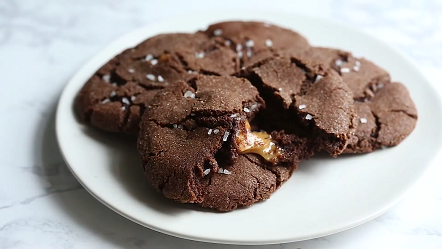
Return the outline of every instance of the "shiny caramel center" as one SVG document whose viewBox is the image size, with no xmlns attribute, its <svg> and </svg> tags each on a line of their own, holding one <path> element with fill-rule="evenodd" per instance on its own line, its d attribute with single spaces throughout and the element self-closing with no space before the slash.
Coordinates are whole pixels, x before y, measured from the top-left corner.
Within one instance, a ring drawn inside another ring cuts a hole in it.
<svg viewBox="0 0 442 249">
<path fill-rule="evenodd" d="M 276 144 L 272 139 L 271 135 L 265 132 L 253 132 L 249 123 L 247 121 L 245 124 L 245 129 L 238 134 L 237 138 L 238 150 L 240 154 L 253 153 L 258 154 L 268 161 L 275 162 L 277 161 L 279 156 L 281 155 L 282 151 Z"/>
</svg>

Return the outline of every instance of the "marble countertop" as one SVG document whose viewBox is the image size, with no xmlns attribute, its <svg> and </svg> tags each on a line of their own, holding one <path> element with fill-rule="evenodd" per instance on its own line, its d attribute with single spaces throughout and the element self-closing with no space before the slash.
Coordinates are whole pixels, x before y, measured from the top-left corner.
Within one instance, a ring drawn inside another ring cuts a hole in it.
<svg viewBox="0 0 442 249">
<path fill-rule="evenodd" d="M 54 112 L 61 91 L 70 78 L 85 62 L 106 45 L 130 30 L 185 11 L 198 11 L 235 8 L 283 11 L 317 16 L 351 24 L 376 36 L 399 49 L 413 59 L 434 85 L 442 92 L 441 74 L 442 70 L 442 0 L 415 1 L 383 0 L 273 1 L 243 1 L 227 0 L 222 2 L 194 1 L 176 1 L 58 0 L 1 0 L 0 5 L 0 74 L 2 78 L 0 114 L 0 248 L 214 248 L 240 248 L 240 246 L 230 246 L 193 242 L 164 235 L 142 227 L 118 215 L 100 203 L 84 190 L 65 165 L 58 149 L 54 131 Z M 353 229 L 330 236 L 302 242 L 269 246 L 254 246 L 249 248 L 442 248 L 442 170 L 440 161 L 436 163 L 404 199 L 385 214 L 372 221 Z"/>
</svg>

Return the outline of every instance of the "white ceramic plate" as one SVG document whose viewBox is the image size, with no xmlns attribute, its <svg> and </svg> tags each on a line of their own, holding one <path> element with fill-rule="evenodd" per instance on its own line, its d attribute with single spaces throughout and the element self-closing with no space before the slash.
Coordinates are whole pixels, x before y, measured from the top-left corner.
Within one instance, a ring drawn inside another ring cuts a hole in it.
<svg viewBox="0 0 442 249">
<path fill-rule="evenodd" d="M 90 193 L 103 203 L 118 213 L 142 225 L 164 233 L 188 239 L 211 242 L 235 244 L 265 244 L 298 241 L 332 234 L 358 225 L 377 217 L 398 201 L 429 166 L 441 147 L 442 112 L 439 97 L 433 87 L 408 59 L 375 38 L 351 28 L 330 21 L 303 16 L 263 13 L 228 12 L 224 13 L 203 13 L 157 23 L 135 31 L 114 42 L 91 60 L 73 77 L 62 94 L 57 111 L 56 127 L 59 144 L 65 159 L 73 173 Z M 135 45 L 147 38 L 160 33 L 184 31 L 192 32 L 204 28 L 211 23 L 223 20 L 261 20 L 268 21 L 298 31 L 309 39 L 312 44 L 346 49 L 371 60 L 388 70 L 394 80 L 401 81 L 408 87 L 419 113 L 419 120 L 415 131 L 400 146 L 361 156 L 342 156 L 337 159 L 322 157 L 303 162 L 290 180 L 268 200 L 246 208 L 227 213 L 219 213 L 199 208 L 189 204 L 179 204 L 164 198 L 150 188 L 143 177 L 134 139 L 113 136 L 82 125 L 76 121 L 72 108 L 74 97 L 85 82 L 100 66 L 124 49 Z"/>
</svg>

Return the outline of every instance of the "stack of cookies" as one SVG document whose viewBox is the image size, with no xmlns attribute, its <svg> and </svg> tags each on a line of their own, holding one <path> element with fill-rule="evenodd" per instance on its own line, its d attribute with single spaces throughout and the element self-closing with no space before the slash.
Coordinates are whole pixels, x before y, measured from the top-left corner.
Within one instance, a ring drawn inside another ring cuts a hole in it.
<svg viewBox="0 0 442 249">
<path fill-rule="evenodd" d="M 335 49 L 311 46 L 307 40 L 298 33 L 277 26 L 256 22 L 224 22 L 211 25 L 207 30 L 194 33 L 163 34 L 150 38 L 133 48 L 125 50 L 107 63 L 95 73 L 79 92 L 74 104 L 76 113 L 83 122 L 102 130 L 138 136 L 138 147 L 143 163 L 142 167 L 149 183 L 166 197 L 182 203 L 192 203 L 222 211 L 228 211 L 266 199 L 288 180 L 300 162 L 323 150 L 335 158 L 344 153 L 368 153 L 384 147 L 397 145 L 411 133 L 417 121 L 417 111 L 405 86 L 397 82 L 392 82 L 387 72 L 366 59 L 353 57 L 351 53 Z"/>
</svg>

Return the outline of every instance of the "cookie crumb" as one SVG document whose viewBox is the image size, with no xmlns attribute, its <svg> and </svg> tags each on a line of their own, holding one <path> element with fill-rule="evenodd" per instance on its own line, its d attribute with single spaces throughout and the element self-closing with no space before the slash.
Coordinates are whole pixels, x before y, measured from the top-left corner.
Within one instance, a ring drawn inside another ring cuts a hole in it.
<svg viewBox="0 0 442 249">
<path fill-rule="evenodd" d="M 196 74 L 197 72 L 192 70 L 188 70 L 188 73 L 191 74 Z"/>
<path fill-rule="evenodd" d="M 186 98 L 190 98 L 194 99 L 195 98 L 195 94 L 191 91 L 186 91 L 183 96 Z"/>
<path fill-rule="evenodd" d="M 254 41 L 252 40 L 248 40 L 247 42 L 246 40 L 245 46 L 249 48 L 255 47 L 254 46 Z"/>
<path fill-rule="evenodd" d="M 208 175 L 210 173 L 211 169 L 207 169 L 203 171 L 204 176 Z"/>
<path fill-rule="evenodd" d="M 156 59 L 152 59 L 151 61 L 151 65 L 155 66 L 158 62 L 158 60 Z"/>
<path fill-rule="evenodd" d="M 123 97 L 121 101 L 122 101 L 122 103 L 129 105 L 130 103 L 130 101 L 125 97 Z"/>
<path fill-rule="evenodd" d="M 268 39 L 266 39 L 265 44 L 267 47 L 272 47 L 273 45 L 273 44 L 272 40 Z"/>
<path fill-rule="evenodd" d="M 154 58 L 152 54 L 148 54 L 145 58 L 145 61 L 149 61 L 153 59 Z"/>
<path fill-rule="evenodd" d="M 214 134 L 218 134 L 219 133 L 219 129 L 214 129 L 213 132 Z"/>
<path fill-rule="evenodd" d="M 226 131 L 225 132 L 223 136 L 223 141 L 226 142 L 230 134 L 230 132 Z"/>
<path fill-rule="evenodd" d="M 340 72 L 343 73 L 349 73 L 350 71 L 350 69 L 348 68 L 341 68 Z"/>
<path fill-rule="evenodd" d="M 163 82 L 164 80 L 164 78 L 160 75 L 157 77 L 158 81 L 159 82 Z"/>
<path fill-rule="evenodd" d="M 313 116 L 309 114 L 307 114 L 305 118 L 307 120 L 312 120 L 313 118 Z"/>
<path fill-rule="evenodd" d="M 306 108 L 306 105 L 302 104 L 301 105 L 300 104 L 298 108 L 300 109 L 298 110 L 301 110 Z"/>
<path fill-rule="evenodd" d="M 102 78 L 105 82 L 109 83 L 110 81 L 111 76 L 109 75 L 103 75 Z"/>
<path fill-rule="evenodd" d="M 222 34 L 222 30 L 221 29 L 218 29 L 214 30 L 213 34 L 216 36 L 220 36 Z"/>
<path fill-rule="evenodd" d="M 147 74 L 146 77 L 147 79 L 151 81 L 155 81 L 156 78 L 155 75 L 151 74 Z"/>
<path fill-rule="evenodd" d="M 367 123 L 367 119 L 365 118 L 361 118 L 360 121 L 362 123 Z"/>
<path fill-rule="evenodd" d="M 204 58 L 205 54 L 204 52 L 200 52 L 198 53 L 199 52 L 195 53 L 195 57 L 198 58 Z"/>
<path fill-rule="evenodd" d="M 355 71 L 359 71 L 359 67 L 354 66 L 353 69 Z"/>
<path fill-rule="evenodd" d="M 128 70 L 129 73 L 134 73 L 135 71 L 135 70 L 131 68 L 129 69 Z"/>
</svg>

